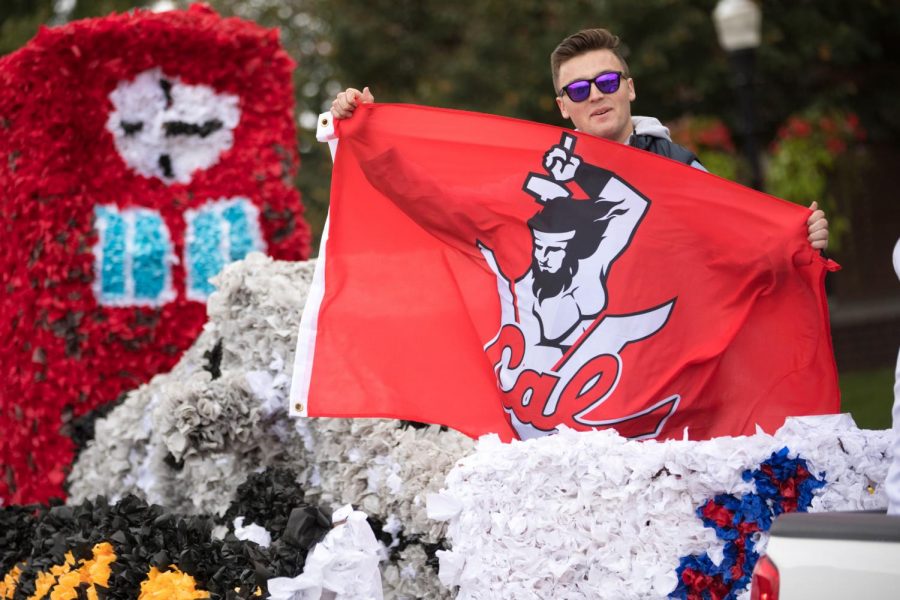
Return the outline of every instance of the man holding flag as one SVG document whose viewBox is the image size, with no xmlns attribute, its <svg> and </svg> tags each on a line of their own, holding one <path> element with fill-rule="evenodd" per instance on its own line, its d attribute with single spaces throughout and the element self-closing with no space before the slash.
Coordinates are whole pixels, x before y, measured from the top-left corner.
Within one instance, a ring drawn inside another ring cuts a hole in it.
<svg viewBox="0 0 900 600">
<path fill-rule="evenodd" d="M 702 165 L 693 153 L 671 141 L 668 130 L 657 119 L 650 117 L 631 117 L 631 104 L 636 98 L 634 82 L 628 75 L 628 66 L 621 52 L 619 37 L 604 29 L 588 29 L 576 33 L 563 40 L 551 54 L 551 72 L 554 88 L 557 92 L 556 102 L 563 117 L 570 120 L 577 130 L 602 138 L 626 144 L 703 169 Z M 336 119 L 349 118 L 360 103 L 371 103 L 376 101 L 367 86 L 361 91 L 351 88 L 339 93 L 332 104 L 331 112 Z M 824 250 L 828 244 L 828 225 L 823 211 L 813 202 L 810 208 L 813 212 L 808 219 L 809 241 L 815 249 Z"/>
<path fill-rule="evenodd" d="M 816 252 L 827 245 L 827 221 L 813 203 L 812 212 L 708 175 L 692 153 L 673 143 L 658 120 L 630 116 L 635 92 L 615 36 L 600 29 L 581 31 L 563 41 L 550 57 L 559 110 L 576 125 L 575 134 L 540 125 L 472 113 L 387 104 L 366 107 L 359 118 L 348 117 L 375 100 L 368 89 L 340 92 L 331 107 L 340 144 L 335 160 L 330 226 L 320 253 L 320 286 L 304 311 L 291 395 L 294 414 L 310 416 L 378 416 L 441 423 L 475 436 L 494 431 L 504 438 L 542 436 L 564 426 L 582 430 L 613 428 L 630 439 L 681 437 L 686 430 L 693 439 L 752 433 L 758 425 L 771 432 L 789 415 L 837 412 L 839 401 L 823 284 L 825 271 L 837 267 Z M 633 151 L 633 147 L 674 160 L 668 161 Z"/>
</svg>

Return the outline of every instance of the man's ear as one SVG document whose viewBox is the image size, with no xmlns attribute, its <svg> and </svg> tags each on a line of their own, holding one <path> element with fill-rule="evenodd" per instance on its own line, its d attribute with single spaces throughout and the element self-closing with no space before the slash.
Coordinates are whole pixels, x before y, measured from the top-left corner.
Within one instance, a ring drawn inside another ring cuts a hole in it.
<svg viewBox="0 0 900 600">
<path fill-rule="evenodd" d="M 562 96 L 557 96 L 555 99 L 558 107 L 563 118 L 570 119 L 570 117 L 567 110 L 566 110 Z"/>
<path fill-rule="evenodd" d="M 634 80 L 632 78 L 628 78 L 627 82 L 628 90 L 628 96 L 630 101 L 634 101 L 636 98 L 636 92 L 634 84 Z"/>
</svg>

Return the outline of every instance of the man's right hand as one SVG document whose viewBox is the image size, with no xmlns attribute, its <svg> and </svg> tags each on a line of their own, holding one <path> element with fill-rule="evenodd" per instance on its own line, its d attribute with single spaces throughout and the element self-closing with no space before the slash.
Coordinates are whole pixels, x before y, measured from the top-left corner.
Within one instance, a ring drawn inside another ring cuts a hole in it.
<svg viewBox="0 0 900 600">
<path fill-rule="evenodd" d="M 362 103 L 373 103 L 375 100 L 368 87 L 365 87 L 362 91 L 352 88 L 343 91 L 338 94 L 332 104 L 331 108 L 331 112 L 334 117 L 338 119 L 343 119 L 351 117 L 358 105 Z"/>
</svg>

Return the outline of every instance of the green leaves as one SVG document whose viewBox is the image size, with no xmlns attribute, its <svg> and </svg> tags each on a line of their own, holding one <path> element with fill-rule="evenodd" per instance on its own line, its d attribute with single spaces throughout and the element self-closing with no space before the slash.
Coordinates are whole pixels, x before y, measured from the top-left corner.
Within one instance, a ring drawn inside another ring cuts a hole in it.
<svg viewBox="0 0 900 600">
<path fill-rule="evenodd" d="M 209 0 L 220 14 L 239 16 L 280 30 L 280 41 L 296 61 L 295 86 L 302 167 L 297 177 L 312 226 L 319 231 L 327 210 L 331 160 L 326 147 L 314 141 L 315 118 L 342 88 L 369 85 L 379 101 L 405 102 L 485 112 L 566 126 L 555 105 L 549 71 L 549 54 L 564 37 L 586 27 L 606 27 L 621 36 L 638 95 L 632 111 L 669 121 L 688 113 L 718 116 L 732 131 L 738 131 L 737 96 L 726 54 L 718 45 L 710 16 L 718 0 L 570 0 L 563 2 L 540 0 L 476 0 L 454 4 L 442 0 Z M 881 0 L 799 0 L 792 2 L 760 0 L 763 16 L 763 44 L 759 50 L 756 81 L 759 142 L 767 146 L 788 116 L 815 104 L 851 110 L 859 115 L 877 142 L 900 139 L 900 111 L 896 110 L 900 76 L 896 32 L 900 27 L 900 3 Z M 53 18 L 52 0 L 10 0 L 0 10 L 0 54 L 24 45 L 40 24 Z M 71 18 L 94 16 L 145 4 L 139 0 L 101 0 L 77 3 Z M 177 0 L 179 7 L 187 7 L 187 0 Z"/>
<path fill-rule="evenodd" d="M 766 174 L 766 188 L 769 193 L 784 199 L 806 206 L 816 200 L 829 218 L 830 244 L 831 250 L 840 251 L 842 236 L 849 231 L 849 207 L 832 190 L 837 166 L 865 135 L 855 114 L 832 110 L 810 110 L 791 118 L 779 129 L 777 141 L 773 144 Z"/>
</svg>

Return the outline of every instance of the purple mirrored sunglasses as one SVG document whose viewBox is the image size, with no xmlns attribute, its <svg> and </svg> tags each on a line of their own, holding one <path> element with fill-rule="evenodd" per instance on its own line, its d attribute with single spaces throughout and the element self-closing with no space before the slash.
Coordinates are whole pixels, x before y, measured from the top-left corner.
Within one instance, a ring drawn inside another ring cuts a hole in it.
<svg viewBox="0 0 900 600">
<path fill-rule="evenodd" d="M 585 79 L 573 81 L 562 88 L 559 93 L 559 97 L 564 93 L 574 102 L 582 102 L 589 98 L 591 91 L 591 83 L 593 82 L 601 93 L 606 94 L 610 94 L 614 93 L 619 89 L 622 78 L 625 77 L 624 72 L 612 71 L 608 71 L 600 74 L 593 79 Z"/>
</svg>

